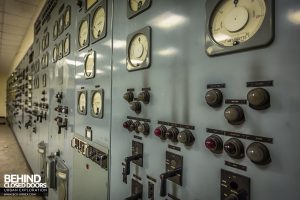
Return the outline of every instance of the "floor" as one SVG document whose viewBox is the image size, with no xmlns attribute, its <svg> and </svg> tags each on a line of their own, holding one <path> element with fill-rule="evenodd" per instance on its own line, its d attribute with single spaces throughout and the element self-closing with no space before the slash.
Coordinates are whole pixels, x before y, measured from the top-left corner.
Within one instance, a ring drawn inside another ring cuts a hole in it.
<svg viewBox="0 0 300 200">
<path fill-rule="evenodd" d="M 0 187 L 3 187 L 4 179 L 4 174 L 31 174 L 30 170 L 26 164 L 26 161 L 11 130 L 10 129 L 7 125 L 0 125 Z M 44 198 L 40 197 L 1 197 L 0 195 L 0 199 L 11 200 L 41 200 Z"/>
</svg>

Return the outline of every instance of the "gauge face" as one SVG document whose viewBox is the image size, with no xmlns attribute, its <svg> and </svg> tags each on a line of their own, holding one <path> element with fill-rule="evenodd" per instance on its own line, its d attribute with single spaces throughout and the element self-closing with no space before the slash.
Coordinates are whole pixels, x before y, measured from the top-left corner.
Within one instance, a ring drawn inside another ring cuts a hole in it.
<svg viewBox="0 0 300 200">
<path fill-rule="evenodd" d="M 249 0 L 230 1 L 226 0 L 221 2 L 214 12 L 211 21 L 211 33 L 214 40 L 219 44 L 223 46 L 234 46 L 245 42 L 255 35 L 260 28 L 265 18 L 266 13 L 266 9 L 265 0 L 257 0 L 247 1 Z"/>
<path fill-rule="evenodd" d="M 146 0 L 130 0 L 130 6 L 131 10 L 136 11 L 140 10 L 144 4 L 145 4 Z"/>
<path fill-rule="evenodd" d="M 68 55 L 70 51 L 70 35 L 68 35 L 66 39 L 64 41 L 64 56 Z"/>
<path fill-rule="evenodd" d="M 44 74 L 42 79 L 43 83 L 43 87 L 46 87 L 46 74 Z"/>
<path fill-rule="evenodd" d="M 106 19 L 105 11 L 103 7 L 99 7 L 96 11 L 93 17 L 92 24 L 92 34 L 95 39 L 101 38 L 100 37 L 104 29 Z"/>
<path fill-rule="evenodd" d="M 99 115 L 102 110 L 102 96 L 100 92 L 101 91 L 98 91 L 94 93 L 92 100 L 92 110 L 94 115 Z"/>
<path fill-rule="evenodd" d="M 79 46 L 82 47 L 86 46 L 88 41 L 89 27 L 88 29 L 89 25 L 88 27 L 88 22 L 87 20 L 83 20 L 80 25 L 79 32 Z"/>
<path fill-rule="evenodd" d="M 68 6 L 64 16 L 64 25 L 66 29 L 70 24 L 71 13 L 71 9 L 70 6 Z"/>
<path fill-rule="evenodd" d="M 93 6 L 97 1 L 98 0 L 86 0 L 86 10 L 87 10 Z"/>
<path fill-rule="evenodd" d="M 53 62 L 56 62 L 57 60 L 58 53 L 58 49 L 56 45 L 53 50 Z"/>
<path fill-rule="evenodd" d="M 88 78 L 92 78 L 94 77 L 95 67 L 95 52 L 91 52 L 86 56 L 85 61 L 85 77 Z"/>
<path fill-rule="evenodd" d="M 56 39 L 58 35 L 58 21 L 55 21 L 54 27 L 53 30 L 53 38 Z"/>
<path fill-rule="evenodd" d="M 63 52 L 63 42 L 60 42 L 58 48 L 58 57 L 59 59 L 62 58 Z"/>
<path fill-rule="evenodd" d="M 85 114 L 86 112 L 86 94 L 85 92 L 81 92 L 79 93 L 78 102 L 78 110 L 81 114 Z"/>
<path fill-rule="evenodd" d="M 134 67 L 139 67 L 146 60 L 148 52 L 148 41 L 146 36 L 142 34 L 137 34 L 132 40 L 130 44 L 129 51 L 129 60 L 133 66 Z"/>
<path fill-rule="evenodd" d="M 60 35 L 63 31 L 64 27 L 64 20 L 62 16 L 59 20 L 59 33 Z"/>
<path fill-rule="evenodd" d="M 45 54 L 45 59 L 44 63 L 45 65 L 43 66 L 47 67 L 48 65 L 48 53 Z"/>
</svg>

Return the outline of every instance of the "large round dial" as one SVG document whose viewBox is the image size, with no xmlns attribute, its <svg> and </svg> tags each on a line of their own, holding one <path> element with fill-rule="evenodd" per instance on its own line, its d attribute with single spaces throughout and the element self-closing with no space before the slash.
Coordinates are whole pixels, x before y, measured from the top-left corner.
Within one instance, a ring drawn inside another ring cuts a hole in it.
<svg viewBox="0 0 300 200">
<path fill-rule="evenodd" d="M 78 106 L 79 107 L 79 111 L 81 112 L 85 112 L 86 110 L 86 95 L 83 91 L 81 94 L 80 92 Z"/>
<path fill-rule="evenodd" d="M 67 7 L 67 9 L 64 16 L 64 27 L 67 28 L 70 24 L 71 12 L 70 7 Z"/>
<path fill-rule="evenodd" d="M 147 57 L 148 51 L 149 46 L 148 41 L 146 36 L 142 34 L 136 34 L 138 35 L 134 36 L 130 44 L 129 51 L 129 58 L 130 62 L 134 67 L 138 67 L 145 61 Z"/>
<path fill-rule="evenodd" d="M 87 20 L 83 20 L 80 25 L 79 32 L 79 43 L 80 47 L 84 47 L 86 44 L 88 40 L 89 29 L 88 28 L 88 22 Z"/>
<path fill-rule="evenodd" d="M 69 52 L 70 44 L 70 39 L 68 36 L 64 41 L 64 53 L 66 56 Z"/>
<path fill-rule="evenodd" d="M 146 0 L 130 0 L 130 6 L 131 10 L 136 11 L 140 10 L 143 5 L 145 4 Z"/>
<path fill-rule="evenodd" d="M 94 93 L 92 100 L 92 105 L 93 113 L 97 115 L 101 112 L 102 108 L 102 100 L 101 93 L 98 91 Z"/>
<path fill-rule="evenodd" d="M 93 17 L 92 24 L 92 34 L 95 39 L 98 39 L 101 35 L 101 34 L 103 31 L 105 23 L 105 11 L 103 7 L 99 7 L 95 13 Z"/>
<path fill-rule="evenodd" d="M 90 78 L 94 76 L 95 62 L 94 52 L 91 53 L 90 53 L 86 56 L 85 63 L 85 76 L 89 78 Z"/>
<path fill-rule="evenodd" d="M 53 38 L 56 39 L 58 35 L 58 21 L 55 21 L 54 27 L 53 30 Z"/>
<path fill-rule="evenodd" d="M 214 40 L 221 45 L 226 46 L 233 46 L 245 42 L 251 38 L 258 31 L 262 24 L 265 17 L 266 11 L 266 6 L 264 0 L 251 0 L 253 1 L 245 0 L 223 0 L 216 9 L 213 14 L 211 21 L 211 33 Z"/>
</svg>

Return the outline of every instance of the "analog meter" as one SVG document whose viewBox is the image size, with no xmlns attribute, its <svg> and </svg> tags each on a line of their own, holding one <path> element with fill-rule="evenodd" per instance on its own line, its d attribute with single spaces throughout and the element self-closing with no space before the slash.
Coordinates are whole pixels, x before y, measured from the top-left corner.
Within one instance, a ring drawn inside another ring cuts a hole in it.
<svg viewBox="0 0 300 200">
<path fill-rule="evenodd" d="M 59 35 L 63 32 L 64 28 L 64 16 L 62 16 L 59 18 L 58 27 L 58 35 Z"/>
<path fill-rule="evenodd" d="M 38 59 L 35 64 L 35 72 L 39 72 L 40 67 L 40 63 Z"/>
<path fill-rule="evenodd" d="M 57 61 L 58 57 L 58 48 L 56 44 L 53 49 L 53 63 L 55 63 Z"/>
<path fill-rule="evenodd" d="M 87 79 L 94 78 L 95 74 L 95 53 L 96 55 L 95 51 L 90 51 L 85 57 L 84 68 L 84 72 L 86 80 Z"/>
<path fill-rule="evenodd" d="M 63 55 L 66 56 L 70 53 L 70 34 L 67 34 L 67 35 L 63 43 Z"/>
<path fill-rule="evenodd" d="M 79 114 L 86 115 L 87 99 L 87 92 L 85 91 L 80 91 L 79 93 L 78 91 L 78 96 L 77 109 Z"/>
<path fill-rule="evenodd" d="M 92 95 L 91 108 L 91 115 L 94 117 L 98 118 L 102 118 L 103 116 L 103 91 L 102 89 L 100 90 L 96 90 L 92 91 Z"/>
<path fill-rule="evenodd" d="M 69 26 L 71 22 L 71 7 L 69 6 L 68 5 L 64 14 L 64 27 L 66 30 Z"/>
<path fill-rule="evenodd" d="M 92 19 L 91 24 L 91 31 L 92 39 L 91 37 L 92 42 L 98 41 L 104 37 L 105 37 L 106 33 L 106 6 L 105 1 L 102 1 L 100 5 L 94 10 Z"/>
<path fill-rule="evenodd" d="M 58 45 L 58 59 L 61 59 L 63 56 L 63 41 L 61 41 Z"/>
<path fill-rule="evenodd" d="M 151 0 L 128 0 L 127 9 L 127 16 L 129 19 L 132 18 L 137 15 L 148 9 L 151 5 Z"/>
<path fill-rule="evenodd" d="M 128 36 L 127 41 L 127 69 L 128 71 L 132 71 L 146 68 L 150 67 L 150 62 L 151 56 L 150 58 L 151 43 L 150 45 L 151 40 L 150 35 L 151 37 L 151 29 L 150 27 L 146 27 Z"/>
<path fill-rule="evenodd" d="M 53 39 L 55 40 L 58 36 L 58 21 L 55 21 L 53 29 Z"/>
<path fill-rule="evenodd" d="M 46 83 L 47 79 L 46 74 L 43 74 L 42 79 L 42 83 L 43 87 L 46 87 Z"/>
<path fill-rule="evenodd" d="M 273 38 L 273 0 L 251 0 L 253 1 L 245 0 L 209 0 L 206 2 L 207 14 L 206 49 L 207 55 L 213 55 L 222 54 L 230 52 L 239 51 L 269 44 Z"/>
<path fill-rule="evenodd" d="M 89 42 L 89 20 L 88 16 L 86 17 L 80 22 L 78 34 L 78 39 L 79 49 L 82 49 L 88 46 Z"/>
</svg>

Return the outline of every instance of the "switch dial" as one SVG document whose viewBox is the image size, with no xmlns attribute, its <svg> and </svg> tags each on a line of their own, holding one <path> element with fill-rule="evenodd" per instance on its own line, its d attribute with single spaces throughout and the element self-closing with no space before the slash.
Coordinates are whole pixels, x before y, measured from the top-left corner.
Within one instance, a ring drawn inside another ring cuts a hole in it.
<svg viewBox="0 0 300 200">
<path fill-rule="evenodd" d="M 240 106 L 236 105 L 231 105 L 225 109 L 224 114 L 225 117 L 230 124 L 237 125 L 242 124 L 244 121 L 245 120 L 244 113 L 243 109 Z"/>
<path fill-rule="evenodd" d="M 194 143 L 195 139 L 191 131 L 187 130 L 183 130 L 185 131 L 181 131 L 178 135 L 177 138 L 179 142 L 185 144 L 185 145 L 190 146 Z"/>
<path fill-rule="evenodd" d="M 123 96 L 124 99 L 128 102 L 132 102 L 134 98 L 134 95 L 132 91 L 127 91 L 129 92 L 126 92 Z"/>
<path fill-rule="evenodd" d="M 270 163 L 271 161 L 270 154 L 268 148 L 263 144 L 259 142 L 252 142 L 248 147 L 246 151 L 246 153 L 249 159 L 254 163 L 260 165 L 265 165 Z"/>
<path fill-rule="evenodd" d="M 139 133 L 143 133 L 144 135 L 148 135 L 149 133 L 149 128 L 150 130 L 149 125 L 149 124 L 145 122 L 145 123 L 139 125 L 138 128 Z"/>
<path fill-rule="evenodd" d="M 138 96 L 138 100 L 143 102 L 144 104 L 148 104 L 150 100 L 150 95 L 148 91 L 143 91 L 139 93 Z"/>
<path fill-rule="evenodd" d="M 134 132 L 139 133 L 138 128 L 140 124 L 140 122 L 138 121 L 136 121 L 130 125 L 130 129 L 136 131 Z"/>
<path fill-rule="evenodd" d="M 223 142 L 221 138 L 217 135 L 213 135 L 209 136 L 205 141 L 205 144 L 206 148 L 210 150 L 212 152 L 218 154 L 222 153 L 223 147 Z"/>
<path fill-rule="evenodd" d="M 244 146 L 240 140 L 236 138 L 232 138 L 228 140 L 227 140 L 224 145 L 224 149 L 227 154 L 231 157 L 236 159 L 240 159 L 244 157 Z"/>
<path fill-rule="evenodd" d="M 270 96 L 267 90 L 263 88 L 255 88 L 251 90 L 250 90 L 247 95 L 247 99 L 250 107 L 256 110 L 263 110 L 268 108 L 269 106 L 270 108 Z"/>
<path fill-rule="evenodd" d="M 166 127 L 162 125 L 162 126 L 159 127 L 154 130 L 154 134 L 158 137 L 160 137 L 160 139 L 165 140 L 166 139 L 166 135 L 167 129 Z"/>
<path fill-rule="evenodd" d="M 168 130 L 166 134 L 166 137 L 173 142 L 178 142 L 177 137 L 179 133 L 178 129 L 176 127 L 172 127 L 169 129 Z"/>
<path fill-rule="evenodd" d="M 223 97 L 222 92 L 218 89 L 214 89 L 207 91 L 205 98 L 208 105 L 212 107 L 220 107 L 222 103 Z"/>
<path fill-rule="evenodd" d="M 137 101 L 132 102 L 130 103 L 131 105 L 130 104 L 130 109 L 137 113 L 140 113 L 141 111 L 141 103 Z"/>
<path fill-rule="evenodd" d="M 132 120 L 128 120 L 123 123 L 123 128 L 124 128 L 131 132 L 132 131 L 131 128 L 131 124 L 134 122 Z"/>
</svg>

